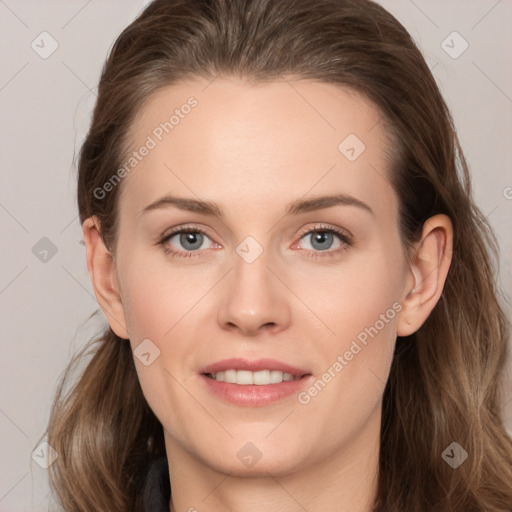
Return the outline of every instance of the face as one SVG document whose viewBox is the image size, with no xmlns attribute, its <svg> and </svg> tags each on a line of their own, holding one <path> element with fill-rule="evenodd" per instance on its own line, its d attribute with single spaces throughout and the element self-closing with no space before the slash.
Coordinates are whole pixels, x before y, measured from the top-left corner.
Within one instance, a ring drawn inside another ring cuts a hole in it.
<svg viewBox="0 0 512 512">
<path fill-rule="evenodd" d="M 327 460 L 333 453 L 356 454 L 379 428 L 381 400 L 390 367 L 397 332 L 396 325 L 400 303 L 406 295 L 408 268 L 399 237 L 397 198 L 388 181 L 385 134 L 376 109 L 363 97 L 336 86 L 310 81 L 281 82 L 252 86 L 241 80 L 223 78 L 210 83 L 191 81 L 163 89 L 154 95 L 135 119 L 130 139 L 138 161 L 123 179 L 119 205 L 119 236 L 115 254 L 116 280 L 131 345 L 146 356 L 134 360 L 145 397 L 163 426 L 169 453 L 184 453 L 212 469 L 243 474 L 283 474 Z"/>
</svg>

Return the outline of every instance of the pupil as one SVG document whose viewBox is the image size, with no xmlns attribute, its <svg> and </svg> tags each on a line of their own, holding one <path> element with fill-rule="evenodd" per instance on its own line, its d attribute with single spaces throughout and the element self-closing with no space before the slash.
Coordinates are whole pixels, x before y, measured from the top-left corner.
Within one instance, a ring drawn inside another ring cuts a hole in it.
<svg viewBox="0 0 512 512">
<path fill-rule="evenodd" d="M 317 232 L 313 237 L 313 241 L 312 246 L 320 250 L 324 250 L 328 248 L 329 248 L 330 244 L 329 243 L 327 247 L 325 246 L 315 247 L 316 242 L 317 243 L 321 244 L 325 244 L 326 241 L 330 241 L 332 244 L 332 240 L 333 234 L 331 233 L 321 232 Z"/>
<path fill-rule="evenodd" d="M 202 242 L 201 237 L 203 236 L 199 233 L 194 233 L 188 232 L 190 233 L 185 233 L 181 235 L 180 243 L 186 248 L 191 249 L 197 249 L 201 247 Z M 186 245 L 191 243 L 192 247 Z"/>
</svg>

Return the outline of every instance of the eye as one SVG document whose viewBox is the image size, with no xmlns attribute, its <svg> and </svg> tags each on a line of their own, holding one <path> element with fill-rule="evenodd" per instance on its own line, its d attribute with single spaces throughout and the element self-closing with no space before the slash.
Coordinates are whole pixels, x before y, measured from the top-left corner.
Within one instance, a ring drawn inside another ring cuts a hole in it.
<svg viewBox="0 0 512 512">
<path fill-rule="evenodd" d="M 210 237 L 202 229 L 195 227 L 190 227 L 182 226 L 168 234 L 159 242 L 166 253 L 171 254 L 176 257 L 190 257 L 197 256 L 199 251 L 202 249 L 207 249 L 209 246 Z"/>
<path fill-rule="evenodd" d="M 352 244 L 351 237 L 345 232 L 338 228 L 331 226 L 321 225 L 311 229 L 301 236 L 301 240 L 305 241 L 302 248 L 309 252 L 307 255 L 314 258 L 328 256 L 334 256 L 347 250 Z"/>
</svg>

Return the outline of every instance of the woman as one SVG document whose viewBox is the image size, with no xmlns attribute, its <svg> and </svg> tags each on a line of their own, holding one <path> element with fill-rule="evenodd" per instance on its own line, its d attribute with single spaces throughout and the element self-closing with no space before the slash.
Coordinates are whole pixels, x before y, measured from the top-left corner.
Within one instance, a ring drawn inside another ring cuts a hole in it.
<svg viewBox="0 0 512 512">
<path fill-rule="evenodd" d="M 92 357 L 69 393 L 60 388 L 51 413 L 47 439 L 60 456 L 50 468 L 53 486 L 65 510 L 238 511 L 510 511 L 512 507 L 512 445 L 500 418 L 500 377 L 505 361 L 508 324 L 500 306 L 492 258 L 497 253 L 492 231 L 471 198 L 469 174 L 448 109 L 421 54 L 402 25 L 379 5 L 367 0 L 155 0 L 118 38 L 104 67 L 91 126 L 79 158 L 78 202 L 92 284 L 110 328 L 93 343 Z"/>
</svg>

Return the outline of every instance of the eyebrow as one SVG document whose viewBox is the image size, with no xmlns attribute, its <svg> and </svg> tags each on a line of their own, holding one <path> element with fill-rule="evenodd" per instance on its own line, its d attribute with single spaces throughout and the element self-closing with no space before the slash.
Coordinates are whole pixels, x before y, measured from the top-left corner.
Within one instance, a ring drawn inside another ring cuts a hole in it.
<svg viewBox="0 0 512 512">
<path fill-rule="evenodd" d="M 340 205 L 357 207 L 366 211 L 375 216 L 373 210 L 364 202 L 348 194 L 337 194 L 314 197 L 306 200 L 302 199 L 298 199 L 290 203 L 286 207 L 286 216 L 291 215 L 296 215 Z M 141 215 L 151 211 L 170 207 L 174 207 L 183 210 L 202 214 L 210 216 L 215 216 L 224 220 L 224 213 L 221 207 L 215 202 L 182 197 L 167 195 L 155 201 L 147 206 L 141 211 Z"/>
</svg>

